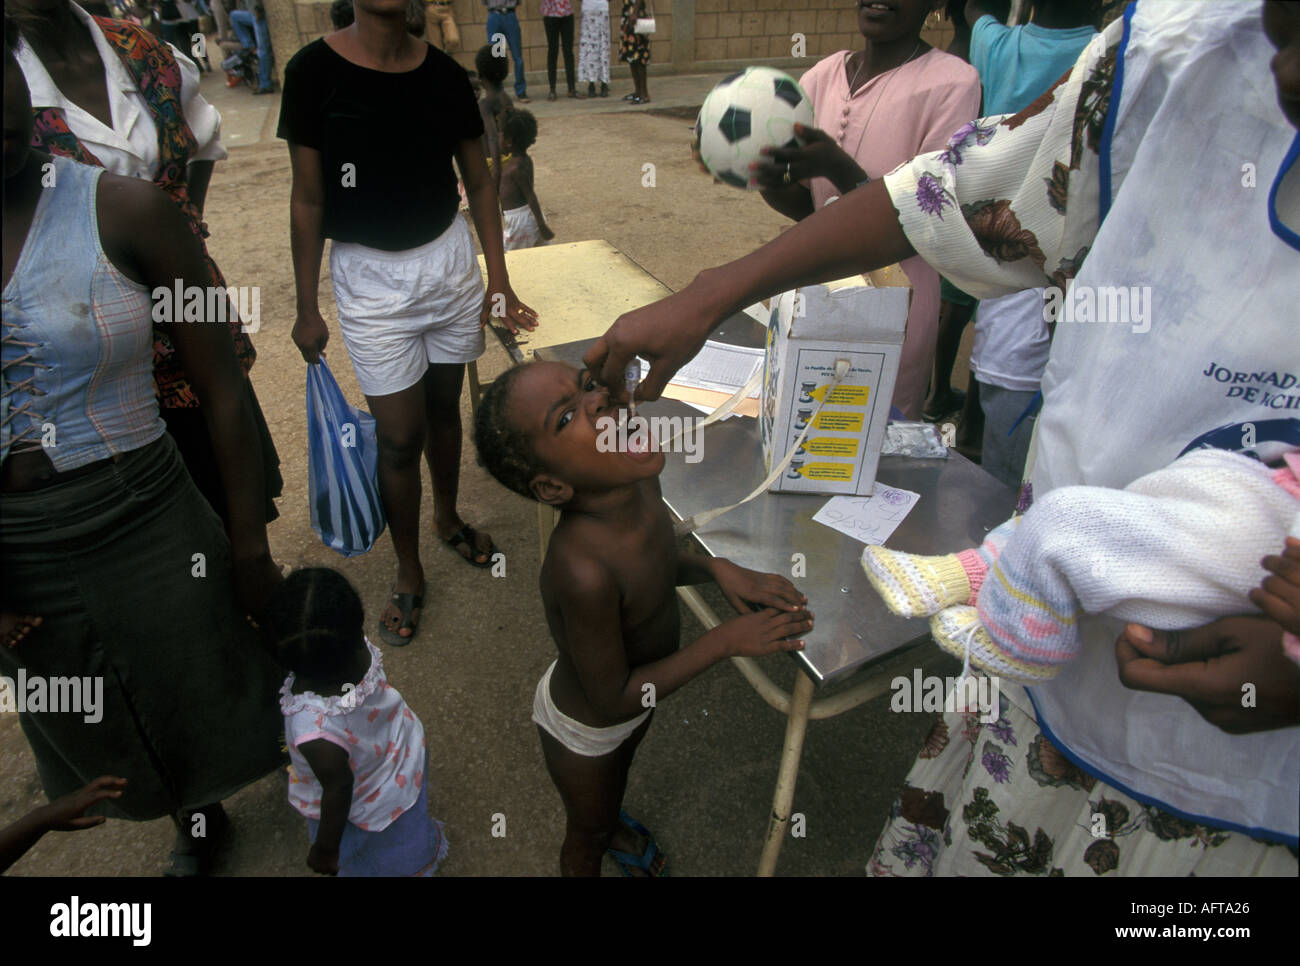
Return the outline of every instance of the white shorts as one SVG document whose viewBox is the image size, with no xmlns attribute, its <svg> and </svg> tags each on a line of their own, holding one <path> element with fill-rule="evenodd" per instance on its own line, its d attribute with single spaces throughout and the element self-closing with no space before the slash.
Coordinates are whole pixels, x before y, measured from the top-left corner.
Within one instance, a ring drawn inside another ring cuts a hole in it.
<svg viewBox="0 0 1300 966">
<path fill-rule="evenodd" d="M 621 746 L 651 713 L 652 708 L 627 721 L 603 729 L 584 724 L 566 715 L 558 709 L 551 697 L 549 683 L 557 662 L 553 662 L 541 679 L 536 689 L 532 720 L 570 751 L 585 757 L 600 757 L 611 753 Z"/>
<path fill-rule="evenodd" d="M 484 351 L 486 341 L 479 321 L 485 290 L 466 221 L 458 216 L 441 236 L 418 248 L 394 253 L 348 242 L 332 244 L 330 266 L 340 328 L 362 392 L 368 396 L 390 395 L 419 383 L 431 363 L 461 364 L 476 360 Z"/>
<path fill-rule="evenodd" d="M 521 207 L 503 211 L 503 233 L 504 247 L 506 251 L 530 248 L 544 244 L 541 239 L 540 228 L 531 208 L 526 205 Z"/>
</svg>

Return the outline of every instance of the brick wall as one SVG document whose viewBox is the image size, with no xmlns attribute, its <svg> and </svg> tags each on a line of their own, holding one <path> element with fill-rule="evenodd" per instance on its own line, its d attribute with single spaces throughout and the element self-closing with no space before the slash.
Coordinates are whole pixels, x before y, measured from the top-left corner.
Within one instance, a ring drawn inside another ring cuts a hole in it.
<svg viewBox="0 0 1300 966">
<path fill-rule="evenodd" d="M 849 0 L 653 0 L 657 30 L 651 39 L 651 73 L 687 73 L 713 70 L 759 61 L 790 67 L 806 66 L 837 50 L 859 48 L 863 40 L 858 32 L 856 6 Z M 277 75 L 282 77 L 283 66 L 300 47 L 333 29 L 329 19 L 329 0 L 264 0 L 276 56 Z M 539 0 L 522 0 L 516 12 L 521 24 L 525 63 L 530 84 L 545 83 L 546 45 Z M 487 11 L 481 0 L 454 0 L 453 9 L 462 34 L 461 49 L 451 52 L 462 65 L 472 69 L 474 52 L 488 40 L 486 30 Z M 615 70 L 627 70 L 618 60 L 622 0 L 611 0 L 611 60 Z M 944 50 L 952 37 L 952 25 L 935 17 L 922 35 L 927 42 Z M 805 46 L 803 58 L 793 58 L 794 34 L 803 34 Z M 580 19 L 580 0 L 575 0 L 575 59 Z M 563 85 L 563 63 L 560 59 L 558 85 Z M 674 34 L 674 17 L 681 23 Z"/>
</svg>

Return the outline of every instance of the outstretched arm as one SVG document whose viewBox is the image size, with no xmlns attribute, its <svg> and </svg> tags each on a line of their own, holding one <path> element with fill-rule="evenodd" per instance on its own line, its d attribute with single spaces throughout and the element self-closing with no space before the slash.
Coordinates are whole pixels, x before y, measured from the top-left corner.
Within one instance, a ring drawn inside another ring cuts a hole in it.
<svg viewBox="0 0 1300 966">
<path fill-rule="evenodd" d="M 123 778 L 104 776 L 96 779 L 80 789 L 33 810 L 12 824 L 0 830 L 0 875 L 4 872 L 36 844 L 47 831 L 74 831 L 94 827 L 105 822 L 105 816 L 84 816 L 86 810 L 103 800 L 120 798 L 127 783 Z"/>
<path fill-rule="evenodd" d="M 712 330 L 731 314 L 759 300 L 799 286 L 820 283 L 891 265 L 915 254 L 898 221 L 898 217 L 883 182 L 877 181 L 845 194 L 839 201 L 809 216 L 758 250 L 726 265 L 704 271 L 682 291 L 650 305 L 622 315 L 584 357 L 585 364 L 619 397 L 624 393 L 623 372 L 637 353 L 651 359 L 652 369 L 639 388 L 638 399 L 657 399 L 672 375 L 697 353 Z"/>
<path fill-rule="evenodd" d="M 666 697 L 726 656 L 752 656 L 802 648 L 803 641 L 786 639 L 806 632 L 812 628 L 812 615 L 801 609 L 785 612 L 770 608 L 726 621 L 687 646 L 658 661 L 632 668 L 627 663 L 620 616 L 620 595 L 614 579 L 601 565 L 591 560 L 556 561 L 557 572 L 552 581 L 564 622 L 569 655 L 588 701 L 597 712 L 611 720 L 632 717 Z"/>
</svg>

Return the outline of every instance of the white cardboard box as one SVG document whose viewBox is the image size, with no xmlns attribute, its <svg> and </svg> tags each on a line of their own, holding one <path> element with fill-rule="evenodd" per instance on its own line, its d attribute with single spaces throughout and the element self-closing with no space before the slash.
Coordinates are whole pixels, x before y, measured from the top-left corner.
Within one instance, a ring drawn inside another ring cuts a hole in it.
<svg viewBox="0 0 1300 966">
<path fill-rule="evenodd" d="M 872 493 L 900 359 L 911 293 L 901 272 L 872 279 L 884 287 L 859 284 L 833 289 L 817 286 L 783 294 L 773 301 L 765 355 L 759 427 L 768 471 L 783 458 L 810 420 L 813 428 L 787 468 L 770 487 L 771 491 L 861 495 Z M 815 419 L 811 418 L 834 376 L 837 360 L 848 359 L 851 369 Z"/>
</svg>

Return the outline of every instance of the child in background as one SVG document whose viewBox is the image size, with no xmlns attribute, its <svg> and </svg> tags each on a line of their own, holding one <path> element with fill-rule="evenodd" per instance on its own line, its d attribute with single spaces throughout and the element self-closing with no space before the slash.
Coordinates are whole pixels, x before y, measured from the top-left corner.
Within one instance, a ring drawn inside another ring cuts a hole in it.
<svg viewBox="0 0 1300 966">
<path fill-rule="evenodd" d="M 946 650 L 987 672 L 1027 684 L 1051 678 L 1080 653 L 1080 614 L 1102 614 L 1163 631 L 1199 626 L 1230 614 L 1250 613 L 1253 603 L 1294 633 L 1286 620 L 1286 581 L 1300 585 L 1300 541 L 1287 541 L 1282 557 L 1265 557 L 1263 567 L 1279 579 L 1265 578 L 1261 588 L 1261 558 L 1274 553 L 1288 534 L 1300 538 L 1300 451 L 1283 454 L 1283 468 L 1271 470 L 1257 459 L 1217 449 L 1196 449 L 1121 490 L 1093 486 L 1060 487 L 1036 499 L 1030 510 L 994 529 L 977 549 L 942 556 L 921 556 L 868 546 L 863 554 L 863 569 L 888 606 L 902 617 L 932 616 L 932 636 Z"/>
<path fill-rule="evenodd" d="M 493 54 L 493 45 L 487 44 L 479 49 L 475 58 L 476 72 L 482 91 L 478 101 L 478 105 L 484 128 L 484 152 L 499 194 L 501 189 L 502 151 L 499 140 L 500 117 L 513 106 L 513 101 L 502 85 L 509 74 L 510 60 Z"/>
<path fill-rule="evenodd" d="M 363 634 L 364 615 L 361 600 L 342 574 L 327 568 L 305 568 L 292 573 L 277 590 L 268 610 L 266 626 L 275 659 L 291 671 L 280 693 L 291 766 L 289 801 L 307 820 L 312 844 L 306 863 L 317 873 L 346 876 L 430 876 L 448 851 L 441 824 L 428 816 L 426 783 L 427 759 L 423 725 L 384 676 L 380 652 Z"/>
<path fill-rule="evenodd" d="M 609 849 L 625 875 L 661 875 L 666 865 L 652 836 L 620 810 L 630 765 L 657 703 L 724 657 L 802 649 L 801 636 L 813 627 L 805 599 L 785 577 L 746 570 L 724 560 L 679 552 L 658 480 L 665 458 L 659 451 L 621 452 L 597 445 L 603 418 L 616 419 L 620 411 L 591 373 L 558 363 L 537 362 L 512 368 L 492 382 L 476 413 L 475 440 L 488 472 L 509 489 L 562 510 L 546 553 L 539 580 L 548 624 L 560 654 L 537 685 L 533 710 L 548 770 L 566 807 L 567 825 L 559 862 L 564 875 L 599 875 L 602 853 Z M 715 579 L 728 599 L 741 613 L 680 650 L 680 619 L 674 587 Z"/>
<path fill-rule="evenodd" d="M 504 247 L 507 251 L 534 247 L 554 239 L 554 233 L 546 223 L 534 190 L 534 167 L 527 151 L 535 142 L 537 134 L 537 123 L 533 114 L 525 109 L 510 109 L 501 118 L 501 145 L 503 154 L 510 159 L 504 162 L 500 195 L 503 212 Z"/>
</svg>

